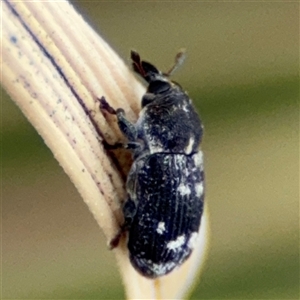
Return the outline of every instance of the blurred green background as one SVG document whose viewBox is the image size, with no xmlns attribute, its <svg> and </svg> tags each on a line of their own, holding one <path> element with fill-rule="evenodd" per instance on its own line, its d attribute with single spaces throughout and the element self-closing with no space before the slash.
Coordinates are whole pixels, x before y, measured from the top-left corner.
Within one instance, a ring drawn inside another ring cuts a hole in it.
<svg viewBox="0 0 300 300">
<path fill-rule="evenodd" d="M 192 295 L 192 299 L 299 299 L 299 3 L 285 2 L 227 2 L 124 2 L 74 1 L 74 4 L 87 20 L 127 62 L 131 48 L 138 50 L 143 57 L 165 70 L 172 64 L 175 53 L 181 47 L 186 47 L 188 56 L 185 65 L 172 77 L 189 91 L 206 127 L 203 148 L 205 153 L 207 201 L 209 205 L 211 226 L 211 247 L 205 269 Z M 73 186 L 41 139 L 19 110 L 3 91 L 2 96 L 2 122 L 1 126 L 2 160 L 2 299 L 120 299 L 124 297 L 120 278 L 112 253 L 108 251 L 101 231 Z"/>
</svg>

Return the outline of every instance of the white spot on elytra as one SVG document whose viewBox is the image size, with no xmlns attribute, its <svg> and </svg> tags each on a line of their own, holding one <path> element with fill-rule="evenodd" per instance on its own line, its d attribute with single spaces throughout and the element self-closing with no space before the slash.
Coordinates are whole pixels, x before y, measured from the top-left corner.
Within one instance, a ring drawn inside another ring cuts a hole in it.
<svg viewBox="0 0 300 300">
<path fill-rule="evenodd" d="M 175 160 L 176 158 L 176 163 L 180 165 L 185 163 L 186 159 L 185 155 L 176 155 Z"/>
<path fill-rule="evenodd" d="M 199 182 L 201 183 L 197 183 L 195 186 L 196 196 L 199 198 L 202 196 L 204 188 L 203 183 L 204 182 Z"/>
<path fill-rule="evenodd" d="M 165 228 L 165 223 L 163 222 L 159 222 L 157 227 L 156 231 L 158 234 L 162 234 L 166 229 Z"/>
<path fill-rule="evenodd" d="M 188 246 L 191 250 L 192 249 L 195 247 L 197 241 L 198 233 L 199 232 L 193 232 L 190 237 L 190 238 L 188 242 Z"/>
<path fill-rule="evenodd" d="M 149 267 L 151 268 L 152 272 L 156 274 L 156 276 L 164 275 L 165 274 L 171 270 L 176 266 L 176 263 L 172 262 L 163 263 L 159 264 L 153 263 L 152 261 L 148 261 Z"/>
<path fill-rule="evenodd" d="M 183 235 L 179 236 L 176 240 L 173 241 L 171 241 L 167 244 L 167 248 L 170 250 L 174 250 L 173 251 L 182 246 L 185 242 L 185 235 Z"/>
<path fill-rule="evenodd" d="M 194 160 L 196 166 L 199 167 L 200 170 L 203 170 L 203 152 L 200 150 L 193 156 Z"/>
<path fill-rule="evenodd" d="M 183 196 L 191 194 L 191 190 L 189 186 L 182 183 L 178 186 L 178 192 L 179 192 L 181 196 Z"/>
<path fill-rule="evenodd" d="M 188 113 L 190 111 L 187 105 L 185 104 L 182 106 L 182 110 Z"/>
</svg>

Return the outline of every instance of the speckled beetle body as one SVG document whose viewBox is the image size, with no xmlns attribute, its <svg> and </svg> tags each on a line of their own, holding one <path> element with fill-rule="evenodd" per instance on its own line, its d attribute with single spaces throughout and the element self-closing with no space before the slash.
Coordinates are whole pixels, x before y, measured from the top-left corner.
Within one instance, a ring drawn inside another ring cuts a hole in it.
<svg viewBox="0 0 300 300">
<path fill-rule="evenodd" d="M 140 55 L 132 50 L 131 56 L 134 70 L 146 80 L 149 84 L 146 94 L 142 98 L 142 108 L 137 121 L 134 125 L 127 120 L 122 109 L 114 110 L 102 97 L 101 108 L 117 115 L 119 127 L 129 141 L 124 147 L 132 150 L 134 161 L 129 172 L 126 186 L 128 197 L 123 209 L 125 221 L 123 229 L 129 231 L 128 244 L 131 263 L 139 273 L 149 278 L 155 278 L 167 274 L 180 265 L 189 257 L 194 247 L 198 234 L 203 209 L 204 197 L 204 184 L 203 155 L 199 147 L 203 132 L 203 128 L 197 113 L 192 105 L 192 101 L 179 85 L 169 80 L 170 73 L 164 74 L 151 64 L 140 60 Z"/>
</svg>

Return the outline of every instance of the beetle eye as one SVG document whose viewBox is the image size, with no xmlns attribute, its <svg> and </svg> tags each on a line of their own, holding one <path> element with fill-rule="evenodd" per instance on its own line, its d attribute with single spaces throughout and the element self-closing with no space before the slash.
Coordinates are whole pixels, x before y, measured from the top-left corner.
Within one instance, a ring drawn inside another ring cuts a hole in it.
<svg viewBox="0 0 300 300">
<path fill-rule="evenodd" d="M 150 103 L 155 99 L 155 95 L 151 93 L 146 93 L 142 98 L 141 104 L 142 108 L 143 108 Z"/>
<path fill-rule="evenodd" d="M 148 87 L 148 93 L 158 94 L 161 93 L 168 91 L 171 87 L 171 84 L 169 82 L 157 80 L 152 82 L 151 82 Z"/>
</svg>

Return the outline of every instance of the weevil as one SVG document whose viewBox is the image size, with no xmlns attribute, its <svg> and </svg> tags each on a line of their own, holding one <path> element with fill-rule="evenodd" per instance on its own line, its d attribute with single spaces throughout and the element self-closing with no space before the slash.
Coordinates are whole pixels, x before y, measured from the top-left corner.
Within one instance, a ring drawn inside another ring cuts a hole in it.
<svg viewBox="0 0 300 300">
<path fill-rule="evenodd" d="M 123 208 L 125 222 L 121 231 L 128 231 L 128 245 L 130 260 L 134 268 L 142 275 L 149 278 L 156 278 L 167 274 L 187 260 L 196 244 L 204 205 L 204 183 L 203 154 L 200 148 L 203 131 L 202 123 L 189 97 L 180 85 L 170 80 L 170 75 L 182 60 L 182 53 L 177 54 L 174 66 L 167 73 L 163 73 L 150 63 L 142 60 L 137 52 L 132 51 L 131 55 L 133 70 L 143 78 L 148 84 L 147 90 L 141 101 L 141 109 L 138 120 L 135 124 L 128 121 L 122 108 L 114 109 L 107 102 L 103 96 L 100 100 L 100 108 L 117 116 L 119 128 L 128 141 L 123 147 L 132 150 L 133 162 L 126 181 L 127 198 Z M 118 235 L 112 244 L 117 245 L 120 235 Z"/>
</svg>

